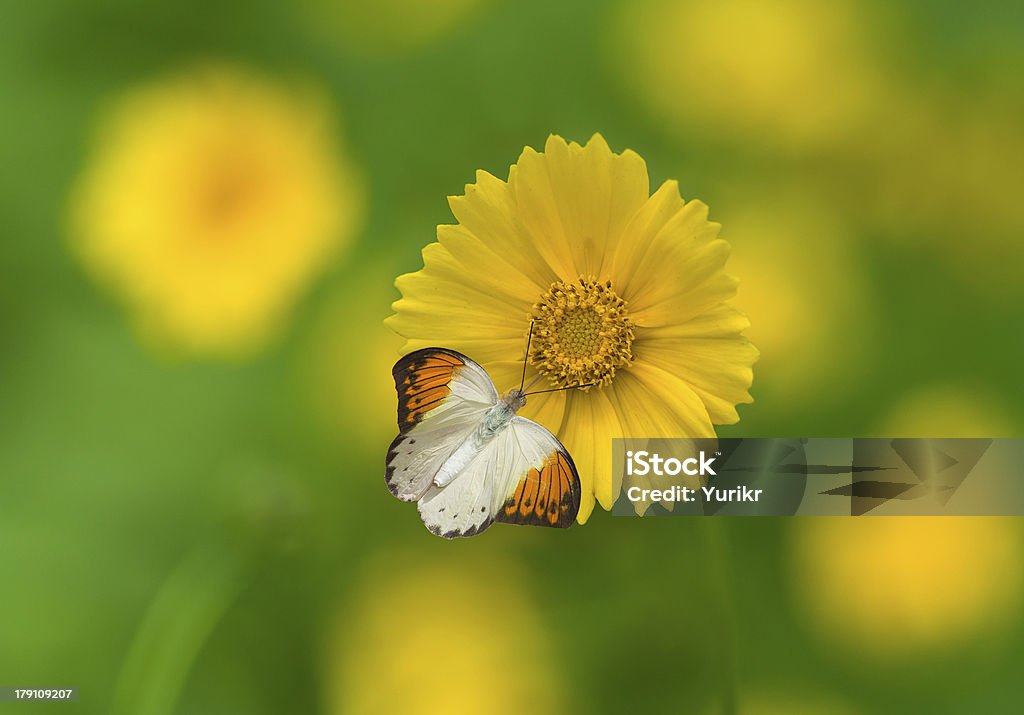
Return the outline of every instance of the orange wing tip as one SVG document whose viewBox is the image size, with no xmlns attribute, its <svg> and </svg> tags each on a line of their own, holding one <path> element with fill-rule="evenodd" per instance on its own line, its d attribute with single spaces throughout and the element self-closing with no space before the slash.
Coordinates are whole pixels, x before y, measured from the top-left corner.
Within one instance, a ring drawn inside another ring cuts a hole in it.
<svg viewBox="0 0 1024 715">
<path fill-rule="evenodd" d="M 456 352 L 442 348 L 425 348 L 408 354 L 395 363 L 392 371 L 398 396 L 398 430 L 404 434 L 422 420 L 425 415 L 443 403 L 450 393 L 450 384 L 460 370 L 466 363 L 466 358 Z"/>
<path fill-rule="evenodd" d="M 576 467 L 567 452 L 555 451 L 548 458 L 540 469 L 532 468 L 519 482 L 514 493 L 505 503 L 499 512 L 498 520 L 509 523 L 565 528 L 574 524 L 580 505 L 580 484 Z"/>
</svg>

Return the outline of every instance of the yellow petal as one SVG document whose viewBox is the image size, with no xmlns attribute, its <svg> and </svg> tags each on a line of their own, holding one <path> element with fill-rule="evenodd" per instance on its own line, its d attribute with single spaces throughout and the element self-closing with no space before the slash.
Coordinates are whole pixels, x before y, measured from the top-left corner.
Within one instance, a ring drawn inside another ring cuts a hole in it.
<svg viewBox="0 0 1024 715">
<path fill-rule="evenodd" d="M 435 243 L 427 246 L 423 252 L 425 268 L 417 272 L 400 276 L 395 282 L 404 297 L 394 304 L 395 314 L 386 321 L 390 327 L 404 337 L 429 341 L 438 346 L 455 347 L 453 342 L 464 339 L 522 340 L 530 304 L 499 285 L 502 281 L 496 276 L 487 276 L 465 267 L 442 245 Z M 500 356 L 507 359 L 522 351 L 520 346 Z"/>
<path fill-rule="evenodd" d="M 517 311 L 478 301 L 479 294 L 460 285 L 450 284 L 432 295 L 426 290 L 432 287 L 429 277 L 420 273 L 401 276 L 396 283 L 406 296 L 393 304 L 394 314 L 384 322 L 404 338 L 441 340 L 442 348 L 448 341 L 464 338 L 481 338 L 521 340 L 524 315 Z"/>
<path fill-rule="evenodd" d="M 677 286 L 675 295 L 658 302 L 650 303 L 646 300 L 642 301 L 646 306 L 643 310 L 630 311 L 630 316 L 640 327 L 659 328 L 670 328 L 689 321 L 715 308 L 719 305 L 734 298 L 737 290 L 738 280 L 733 276 L 718 270 L 701 282 L 687 286 Z"/>
<path fill-rule="evenodd" d="M 481 363 L 492 379 L 499 393 L 503 394 L 510 389 L 519 387 L 522 380 L 523 370 L 523 362 L 526 344 L 526 340 L 522 339 L 514 351 L 506 353 L 486 362 Z M 527 370 L 525 384 L 529 385 L 537 374 L 531 367 Z M 543 401 L 542 396 L 532 397 L 528 400 L 528 405 L 538 404 Z M 516 359 L 508 360 L 510 355 L 514 355 Z M 555 424 L 556 430 L 560 422 Z"/>
<path fill-rule="evenodd" d="M 543 258 L 537 247 L 523 229 L 516 203 L 515 193 L 510 184 L 484 171 L 477 171 L 476 183 L 465 186 L 465 196 L 449 197 L 449 205 L 455 217 L 463 228 L 500 254 L 521 273 L 539 286 L 547 287 L 559 277 Z M 510 172 L 510 183 L 516 172 L 513 166 Z"/>
<path fill-rule="evenodd" d="M 729 304 L 721 303 L 688 320 L 668 324 L 652 328 L 640 327 L 636 331 L 638 341 L 648 338 L 721 338 L 738 336 L 750 326 L 750 320 L 740 311 Z"/>
<path fill-rule="evenodd" d="M 633 217 L 626 229 L 627 238 L 614 258 L 613 281 L 624 298 L 631 301 L 650 286 L 652 273 L 646 272 L 655 267 L 654 276 L 669 277 L 662 262 L 669 256 L 677 256 L 685 260 L 698 242 L 714 236 L 718 225 L 707 222 L 707 207 L 700 201 L 684 202 L 680 196 L 676 182 L 665 182 Z"/>
<path fill-rule="evenodd" d="M 455 231 L 445 231 L 446 243 L 454 243 L 463 255 L 455 255 L 447 246 L 437 242 L 427 245 L 422 251 L 424 267 L 421 271 L 400 276 L 395 283 L 405 296 L 424 294 L 432 297 L 438 293 L 438 286 L 445 287 L 440 293 L 454 295 L 459 291 L 461 299 L 471 301 L 474 307 L 481 307 L 515 315 L 520 329 L 537 294 L 537 289 L 532 283 L 507 271 L 502 273 L 500 264 L 485 261 L 481 251 L 471 252 L 468 247 L 477 241 Z"/>
<path fill-rule="evenodd" d="M 730 248 L 727 242 L 716 239 L 720 225 L 706 221 L 706 208 L 699 202 L 691 202 L 664 226 L 632 269 L 636 275 L 647 279 L 640 285 L 634 281 L 624 288 L 623 297 L 629 301 L 631 313 L 640 314 L 657 308 L 670 300 L 679 300 L 682 308 L 691 303 L 693 297 L 716 291 L 707 289 L 706 284 L 715 286 L 729 256 Z M 685 317 L 692 317 L 702 310 L 688 310 Z M 727 296 L 731 297 L 736 286 L 729 284 Z"/>
<path fill-rule="evenodd" d="M 581 500 L 579 510 L 577 516 L 577 523 L 584 524 L 588 521 L 594 509 L 595 503 L 595 496 L 592 490 L 589 489 L 585 490 L 581 490 Z"/>
<path fill-rule="evenodd" d="M 506 251 L 498 254 L 488 242 L 480 239 L 462 226 L 442 225 L 437 228 L 438 241 L 450 256 L 445 256 L 440 252 L 427 264 L 425 256 L 425 265 L 437 278 L 459 281 L 501 298 L 516 306 L 531 305 L 549 284 L 540 285 L 530 278 L 511 262 L 512 256 Z"/>
<path fill-rule="evenodd" d="M 718 231 L 718 224 L 709 224 L 702 232 L 694 236 L 685 236 L 682 231 L 675 232 L 674 238 L 668 238 L 663 235 L 672 230 L 667 228 L 662 233 L 662 240 L 656 240 L 637 268 L 641 275 L 661 278 L 649 282 L 630 303 L 634 312 L 641 312 L 652 306 L 693 290 L 722 270 L 730 255 L 730 246 L 726 241 L 714 238 Z"/>
<path fill-rule="evenodd" d="M 715 434 L 706 410 L 699 397 L 681 380 L 655 366 L 637 361 L 629 368 L 617 374 L 608 393 L 610 401 L 619 417 L 624 437 L 639 440 L 650 438 L 714 438 Z M 630 477 L 630 485 L 649 489 L 654 486 L 645 479 Z M 633 504 L 638 514 L 643 515 L 649 505 L 638 502 Z M 617 485 L 611 501 L 615 500 L 622 485 Z M 665 503 L 666 508 L 671 508 L 671 504 Z"/>
<path fill-rule="evenodd" d="M 649 183 L 646 165 L 642 158 L 630 150 L 615 156 L 600 134 L 595 134 L 584 147 L 574 142 L 567 144 L 558 137 L 550 137 L 544 149 L 555 200 L 577 273 L 583 276 L 598 275 L 606 255 L 617 246 L 627 223 L 649 198 Z"/>
<path fill-rule="evenodd" d="M 625 437 L 636 438 L 714 438 L 715 434 L 709 415 L 701 399 L 686 382 L 660 367 L 638 359 L 627 369 L 617 373 L 614 379 L 611 398 L 621 419 Z"/>
<path fill-rule="evenodd" d="M 527 404 L 520 410 L 519 414 L 538 423 L 557 436 L 562 427 L 566 411 L 566 392 L 553 392 L 538 395 L 532 395 L 527 398 Z"/>
<path fill-rule="evenodd" d="M 712 421 L 717 424 L 731 424 L 740 420 L 734 405 L 753 402 L 748 392 L 753 378 L 752 365 L 760 355 L 757 350 L 745 337 L 719 338 L 664 338 L 652 337 L 658 331 L 648 331 L 635 342 L 633 348 L 637 363 L 644 363 L 655 367 L 664 373 L 674 375 L 692 389 L 704 404 Z"/>
<path fill-rule="evenodd" d="M 599 501 L 604 509 L 610 510 L 618 494 L 620 485 L 616 479 L 616 470 L 612 470 L 612 439 L 622 437 L 622 429 L 614 408 L 604 390 L 592 390 L 588 392 L 574 392 L 568 398 L 566 422 L 560 435 L 565 446 L 570 451 L 580 476 L 582 493 L 589 493 Z M 581 516 L 578 520 L 583 524 L 587 516 Z"/>
<path fill-rule="evenodd" d="M 514 173 L 510 173 L 510 184 L 514 190 L 522 224 L 530 239 L 544 260 L 561 280 L 573 280 L 578 276 L 561 219 L 545 156 L 528 147 L 521 154 Z"/>
<path fill-rule="evenodd" d="M 602 269 L 605 255 L 617 245 L 629 220 L 648 198 L 649 186 L 645 162 L 630 150 L 615 156 L 601 136 L 596 133 L 584 147 L 555 136 L 548 137 L 543 155 L 528 149 L 520 157 L 514 177 L 509 179 L 515 190 L 525 229 L 539 245 L 546 259 L 563 280 L 571 281 L 581 276 L 597 275 Z"/>
</svg>

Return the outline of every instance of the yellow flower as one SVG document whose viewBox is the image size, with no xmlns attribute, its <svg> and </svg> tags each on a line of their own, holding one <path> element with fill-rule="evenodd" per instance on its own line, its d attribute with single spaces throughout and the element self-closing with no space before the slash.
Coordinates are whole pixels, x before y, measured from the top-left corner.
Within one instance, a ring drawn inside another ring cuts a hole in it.
<svg viewBox="0 0 1024 715">
<path fill-rule="evenodd" d="M 490 713 L 499 715 L 528 712 L 543 714 L 565 713 L 567 705 L 562 683 L 567 671 L 557 661 L 549 633 L 539 615 L 545 609 L 523 590 L 524 577 L 516 572 L 513 560 L 506 556 L 497 567 L 493 552 L 484 558 L 434 554 L 388 554 L 352 582 L 360 584 L 355 595 L 339 612 L 327 645 L 325 674 L 327 713 L 366 715 L 400 713 L 411 715 Z M 529 684 L 525 690 L 516 690 L 512 684 Z"/>
<path fill-rule="evenodd" d="M 817 406 L 842 399 L 845 393 L 858 388 L 868 363 L 865 357 L 873 346 L 870 291 L 865 288 L 864 272 L 853 242 L 851 229 L 840 216 L 821 207 L 828 204 L 808 186 L 776 181 L 773 187 L 734 181 L 716 192 L 729 205 L 720 218 L 730 227 L 735 249 L 732 268 L 745 278 L 734 303 L 753 323 L 747 335 L 765 352 L 764 362 L 759 365 L 759 390 L 762 397 L 761 409 L 771 403 L 773 413 L 802 412 L 810 401 Z M 845 378 L 838 385 L 834 375 L 841 373 Z M 808 429 L 822 428 L 818 423 Z"/>
<path fill-rule="evenodd" d="M 402 295 L 388 324 L 405 339 L 404 352 L 438 344 L 464 353 L 486 367 L 500 391 L 517 386 L 531 318 L 536 320 L 529 362 L 551 388 L 596 383 L 594 388 L 532 395 L 522 413 L 555 432 L 574 456 L 583 487 L 579 521 L 586 522 L 596 501 L 609 510 L 622 486 L 613 479 L 611 447 L 613 437 L 713 437 L 713 425 L 738 422 L 735 404 L 751 401 L 748 392 L 757 351 L 741 334 L 749 321 L 725 302 L 735 294 L 736 280 L 722 271 L 730 247 L 717 237 L 720 226 L 707 220 L 707 207 L 699 201 L 684 202 L 674 181 L 667 181 L 651 196 L 645 161 L 632 151 L 614 155 L 600 134 L 583 146 L 550 136 L 542 153 L 526 148 L 505 182 L 481 170 L 463 196 L 449 199 L 458 224 L 438 226 L 438 242 L 425 247 L 423 270 L 397 278 Z"/>
<path fill-rule="evenodd" d="M 885 660 L 904 655 L 951 652 L 1003 630 L 1018 619 L 1024 591 L 1024 537 L 1018 520 L 999 517 L 870 516 L 858 519 L 821 518 L 800 521 L 792 531 L 792 565 L 797 597 L 823 637 Z M 968 390 L 949 385 L 934 385 L 899 399 L 872 434 L 882 437 L 974 438 L 1019 436 L 1017 426 L 998 403 L 977 389 Z M 990 499 L 990 494 L 974 492 L 970 498 L 981 505 Z M 958 493 L 965 498 L 972 494 L 969 479 Z M 1016 470 L 1019 465 L 1005 464 L 1006 471 Z"/>
<path fill-rule="evenodd" d="M 801 610 L 816 624 L 822 637 L 884 660 L 905 655 L 956 651 L 972 641 L 1004 631 L 1018 619 L 1024 583 L 1022 534 L 1017 520 L 980 517 L 876 517 L 855 519 L 827 518 L 802 520 L 794 529 L 792 569 Z"/>
<path fill-rule="evenodd" d="M 720 0 L 714 3 L 691 0 L 622 0 L 610 26 L 613 68 L 642 103 L 671 130 L 684 131 L 697 127 L 709 134 L 723 135 L 771 145 L 812 146 L 841 136 L 860 125 L 879 90 L 864 22 L 850 3 L 839 0 L 789 0 L 767 3 L 756 0 Z"/>
<path fill-rule="evenodd" d="M 90 273 L 127 303 L 144 335 L 159 346 L 195 354 L 240 357 L 267 343 L 309 281 L 351 236 L 360 196 L 350 168 L 337 158 L 330 112 L 317 94 L 289 90 L 233 69 L 211 68 L 169 78 L 124 95 L 103 123 L 93 158 L 72 191 L 72 246 Z"/>
</svg>

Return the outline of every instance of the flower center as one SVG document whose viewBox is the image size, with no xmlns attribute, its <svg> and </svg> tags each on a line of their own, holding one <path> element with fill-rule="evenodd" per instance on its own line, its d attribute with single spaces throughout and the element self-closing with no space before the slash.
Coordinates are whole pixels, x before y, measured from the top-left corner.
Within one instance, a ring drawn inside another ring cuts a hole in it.
<svg viewBox="0 0 1024 715">
<path fill-rule="evenodd" d="M 576 282 L 568 283 L 560 281 L 554 282 L 533 307 L 531 317 L 535 320 L 529 360 L 555 387 L 570 387 L 589 384 L 603 386 L 610 383 L 617 369 L 628 366 L 632 361 L 631 345 L 634 339 L 634 323 L 629 319 L 626 302 L 615 293 L 609 281 L 600 284 L 595 278 L 581 278 Z"/>
<path fill-rule="evenodd" d="M 240 151 L 225 151 L 225 153 L 208 157 L 203 167 L 203 173 L 196 183 L 196 218 L 203 229 L 222 232 L 233 228 L 251 218 L 253 208 L 260 206 L 263 200 L 265 171 L 261 165 Z"/>
</svg>

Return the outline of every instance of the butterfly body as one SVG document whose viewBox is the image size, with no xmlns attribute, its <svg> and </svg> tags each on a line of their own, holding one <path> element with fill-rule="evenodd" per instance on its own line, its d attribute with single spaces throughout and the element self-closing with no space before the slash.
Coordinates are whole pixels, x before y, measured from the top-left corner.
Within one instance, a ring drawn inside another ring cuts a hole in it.
<svg viewBox="0 0 1024 715">
<path fill-rule="evenodd" d="M 485 447 L 501 432 L 507 428 L 518 411 L 527 401 L 520 390 L 511 390 L 508 394 L 495 403 L 485 414 L 479 425 L 468 435 L 441 467 L 433 481 L 436 486 L 444 487 L 460 474 Z"/>
<path fill-rule="evenodd" d="M 501 398 L 484 369 L 463 354 L 441 348 L 427 348 L 407 355 L 396 363 L 393 374 L 399 397 L 398 420 L 399 432 L 387 455 L 386 481 L 391 492 L 401 501 L 416 501 L 423 522 L 434 533 L 449 538 L 474 535 L 489 527 L 493 521 L 563 527 L 571 525 L 578 511 L 580 490 L 578 474 L 566 449 L 546 428 L 516 414 L 527 402 L 523 391 L 513 388 Z"/>
</svg>

